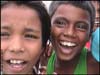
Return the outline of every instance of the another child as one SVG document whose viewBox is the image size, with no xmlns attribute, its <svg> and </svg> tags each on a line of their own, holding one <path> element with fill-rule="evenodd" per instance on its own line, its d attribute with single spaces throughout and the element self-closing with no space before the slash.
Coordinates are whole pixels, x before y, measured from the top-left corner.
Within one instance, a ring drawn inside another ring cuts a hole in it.
<svg viewBox="0 0 100 75">
<path fill-rule="evenodd" d="M 50 19 L 48 14 L 47 13 L 46 9 L 44 8 L 44 4 L 40 1 L 6 1 L 1 1 L 1 52 L 2 52 L 1 56 L 2 60 L 1 59 L 2 65 L 2 70 L 3 74 L 14 74 L 12 75 L 19 74 L 36 74 L 38 73 L 34 72 L 33 68 L 37 63 L 37 62 L 44 51 L 46 46 L 46 43 L 49 37 L 50 31 Z"/>
</svg>

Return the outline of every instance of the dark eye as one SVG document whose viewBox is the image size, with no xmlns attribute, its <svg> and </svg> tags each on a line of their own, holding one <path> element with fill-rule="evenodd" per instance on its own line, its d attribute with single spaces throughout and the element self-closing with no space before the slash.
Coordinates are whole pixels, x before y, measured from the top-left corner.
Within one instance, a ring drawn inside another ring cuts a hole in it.
<svg viewBox="0 0 100 75">
<path fill-rule="evenodd" d="M 0 33 L 1 35 L 1 39 L 6 38 L 7 38 L 11 35 L 7 32 L 2 32 Z"/>
<path fill-rule="evenodd" d="M 64 27 L 66 24 L 66 22 L 62 20 L 58 20 L 54 21 L 53 25 L 54 24 L 59 27 Z"/>
<path fill-rule="evenodd" d="M 77 23 L 76 26 L 77 29 L 82 30 L 87 30 L 88 29 L 88 25 L 84 23 Z"/>
<path fill-rule="evenodd" d="M 38 37 L 38 36 L 31 34 L 25 34 L 25 36 L 24 37 L 28 39 L 37 39 Z"/>
<path fill-rule="evenodd" d="M 55 24 L 64 25 L 65 23 L 65 22 L 61 20 L 60 22 L 59 20 L 55 22 L 57 23 Z"/>
</svg>

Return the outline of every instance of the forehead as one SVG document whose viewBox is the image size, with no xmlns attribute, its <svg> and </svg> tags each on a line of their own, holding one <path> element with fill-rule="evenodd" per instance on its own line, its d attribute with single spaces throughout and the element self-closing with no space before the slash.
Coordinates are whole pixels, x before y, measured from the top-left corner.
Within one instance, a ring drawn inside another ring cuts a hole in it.
<svg viewBox="0 0 100 75">
<path fill-rule="evenodd" d="M 32 9 L 28 7 L 23 5 L 19 6 L 14 4 L 9 4 L 11 5 L 8 5 L 3 8 L 2 8 L 1 12 L 1 16 L 2 14 L 4 18 L 6 15 L 6 19 L 8 15 L 12 17 L 13 16 L 17 17 L 15 18 L 23 18 L 23 19 L 27 17 L 28 18 L 33 17 L 35 17 L 33 16 L 38 17 L 38 14 L 36 10 L 34 9 Z M 23 16 L 24 17 L 22 17 L 22 16 Z"/>
<path fill-rule="evenodd" d="M 90 20 L 90 16 L 88 12 L 88 11 L 82 9 L 69 4 L 65 5 L 67 4 L 60 4 L 62 5 L 58 6 L 57 10 L 55 11 L 54 16 L 62 16 L 70 19 L 74 19 L 73 20 L 77 18 L 77 20 L 81 20 L 81 18 L 84 22 L 84 20 L 89 21 Z"/>
<path fill-rule="evenodd" d="M 35 25 L 36 23 L 36 26 L 41 26 L 41 24 L 39 16 L 36 10 L 34 9 L 29 8 L 25 6 L 19 6 L 12 4 L 7 6 L 3 8 L 2 7 L 1 14 L 1 22 L 6 23 L 4 22 L 9 22 L 13 24 L 15 23 L 18 24 L 28 25 L 33 24 Z"/>
<path fill-rule="evenodd" d="M 83 13 L 88 14 L 88 11 L 87 11 L 83 9 L 70 4 L 62 4 L 58 6 L 56 13 L 57 11 L 63 13 L 61 12 L 68 11 L 64 13 L 66 13 L 70 11 L 71 12 L 72 10 L 73 12 L 74 10 L 73 15 L 74 13 L 75 12 L 83 14 Z M 62 8 L 63 8 L 63 9 L 62 10 Z M 75 11 L 75 10 L 76 10 L 77 11 Z"/>
</svg>

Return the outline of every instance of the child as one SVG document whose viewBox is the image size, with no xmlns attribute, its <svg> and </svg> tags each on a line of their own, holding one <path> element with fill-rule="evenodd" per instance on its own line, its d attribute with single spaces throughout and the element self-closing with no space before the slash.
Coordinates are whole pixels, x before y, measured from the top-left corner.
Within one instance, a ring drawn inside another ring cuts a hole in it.
<svg viewBox="0 0 100 75">
<path fill-rule="evenodd" d="M 50 19 L 48 14 L 47 13 L 46 9 L 44 8 L 44 4 L 40 1 L 26 1 L 28 2 L 20 1 L 1 1 L 1 48 L 2 56 L 1 54 L 2 61 L 1 59 L 2 65 L 2 70 L 3 74 L 38 74 L 33 72 L 33 68 L 37 63 L 37 62 L 44 51 L 45 47 L 46 47 L 46 43 L 49 37 L 50 31 Z"/>
<path fill-rule="evenodd" d="M 53 72 L 56 72 L 58 74 L 99 74 L 99 64 L 92 56 L 90 52 L 87 52 L 86 48 L 84 48 L 84 47 L 86 43 L 89 39 L 93 28 L 95 16 L 95 11 L 93 6 L 90 1 L 53 1 L 50 6 L 49 13 L 51 17 L 51 40 L 54 50 L 53 54 L 51 56 L 48 62 L 47 69 L 47 74 L 53 74 Z"/>
</svg>

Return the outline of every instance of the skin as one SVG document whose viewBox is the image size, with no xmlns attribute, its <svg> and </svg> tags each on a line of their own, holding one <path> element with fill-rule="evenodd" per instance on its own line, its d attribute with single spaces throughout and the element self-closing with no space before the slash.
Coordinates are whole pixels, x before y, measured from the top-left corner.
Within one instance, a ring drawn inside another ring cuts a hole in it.
<svg viewBox="0 0 100 75">
<path fill-rule="evenodd" d="M 52 43 L 54 47 L 55 53 L 56 51 L 56 57 L 57 55 L 55 63 L 55 72 L 59 74 L 72 74 L 74 71 L 80 55 L 80 53 L 86 42 L 89 40 L 90 36 L 89 37 L 90 33 L 90 19 L 89 15 L 90 16 L 88 12 L 83 10 L 84 9 L 78 8 L 77 7 L 67 4 L 68 5 L 63 4 L 59 6 L 52 17 L 51 22 L 52 25 L 51 36 Z M 73 47 L 63 47 L 61 44 L 61 42 L 71 42 L 77 44 Z M 92 65 L 92 70 L 87 71 L 90 73 L 95 73 L 94 70 L 93 66 Z M 92 59 L 93 62 L 96 61 Z M 91 60 L 91 55 L 89 55 L 90 57 Z M 99 65 L 95 65 L 96 67 Z M 64 7 L 64 11 L 63 9 Z M 91 63 L 93 64 L 95 63 Z M 90 69 L 89 67 L 88 69 Z"/>
<path fill-rule="evenodd" d="M 95 8 L 96 14 L 95 22 L 96 20 L 96 22 L 100 22 L 99 20 L 100 16 L 100 5 L 99 7 L 100 3 L 97 2 L 99 1 L 92 1 L 93 4 Z M 98 24 L 94 24 L 93 32 L 94 31 L 95 31 L 97 27 L 100 27 L 100 24 L 96 25 Z"/>
<path fill-rule="evenodd" d="M 42 52 L 42 37 L 41 26 L 41 22 L 36 10 L 29 8 L 25 6 L 17 6 L 13 4 L 11 4 L 6 7 L 2 8 L 1 13 L 1 43 L 2 59 L 3 69 L 3 73 L 8 74 L 32 74 L 33 67 L 36 63 L 40 56 Z M 18 60 L 26 61 L 26 62 L 23 66 L 22 64 L 20 65 L 9 65 L 11 64 L 7 63 L 7 60 L 13 60 L 11 59 Z"/>
<path fill-rule="evenodd" d="M 96 17 L 99 17 L 99 11 L 100 13 L 99 9 L 100 9 L 99 5 L 100 5 L 98 1 L 92 1 L 93 6 L 94 5 L 96 12 Z"/>
</svg>

